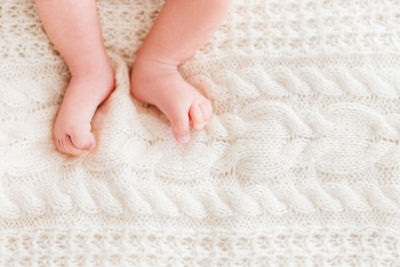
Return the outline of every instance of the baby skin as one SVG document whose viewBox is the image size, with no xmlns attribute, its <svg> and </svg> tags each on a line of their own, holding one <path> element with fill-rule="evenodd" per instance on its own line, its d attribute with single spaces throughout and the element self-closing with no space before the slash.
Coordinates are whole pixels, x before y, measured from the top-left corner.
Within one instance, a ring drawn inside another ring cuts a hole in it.
<svg viewBox="0 0 400 267">
<path fill-rule="evenodd" d="M 210 39 L 227 14 L 231 0 L 167 0 L 150 31 L 136 55 L 131 74 L 131 94 L 140 101 L 157 106 L 169 119 L 175 139 L 180 143 L 187 143 L 190 138 L 190 123 L 196 129 L 201 130 L 208 122 L 212 114 L 212 107 L 210 101 L 182 78 L 177 67 L 191 57 L 204 43 Z M 96 8 L 96 0 L 35 0 L 38 13 L 40 17 L 45 30 L 55 47 L 61 54 L 65 60 L 71 73 L 71 79 L 64 95 L 63 101 L 57 115 L 53 130 L 53 137 L 55 145 L 60 152 L 76 156 L 87 150 L 93 150 L 96 145 L 96 140 L 91 130 L 91 121 L 98 107 L 111 93 L 115 87 L 114 72 L 106 53 Z"/>
</svg>

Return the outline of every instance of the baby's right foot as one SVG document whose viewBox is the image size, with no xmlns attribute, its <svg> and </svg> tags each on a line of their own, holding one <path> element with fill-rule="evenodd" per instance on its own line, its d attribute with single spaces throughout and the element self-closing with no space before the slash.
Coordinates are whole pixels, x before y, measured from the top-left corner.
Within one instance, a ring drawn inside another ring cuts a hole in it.
<svg viewBox="0 0 400 267">
<path fill-rule="evenodd" d="M 106 66 L 101 70 L 97 70 L 93 73 L 72 77 L 64 96 L 62 104 L 57 116 L 53 131 L 53 139 L 59 151 L 68 154 L 76 156 L 80 155 L 85 150 L 92 150 L 96 144 L 95 138 L 91 131 L 91 122 L 97 108 L 110 94 L 113 90 L 115 86 L 114 73 L 111 66 Z"/>
</svg>

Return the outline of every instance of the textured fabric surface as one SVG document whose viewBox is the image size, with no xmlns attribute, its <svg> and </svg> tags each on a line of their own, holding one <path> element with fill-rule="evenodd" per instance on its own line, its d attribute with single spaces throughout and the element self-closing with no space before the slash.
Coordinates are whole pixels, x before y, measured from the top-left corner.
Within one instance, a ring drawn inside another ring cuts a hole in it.
<svg viewBox="0 0 400 267">
<path fill-rule="evenodd" d="M 129 70 L 139 47 L 164 2 L 153 0 L 98 0 L 98 8 L 107 49 L 116 71 L 117 88 L 95 115 L 93 125 L 98 145 L 95 151 L 75 158 L 58 153 L 51 141 L 52 126 L 70 76 L 67 67 L 44 33 L 31 0 L 1 0 L 0 9 L 0 266 L 398 266 L 400 257 L 400 3 L 396 0 L 251 0 L 235 0 L 228 18 L 208 43 L 180 68 L 182 75 L 198 89 L 211 94 L 214 113 L 206 131 L 192 131 L 192 139 L 188 145 L 179 145 L 173 138 L 168 121 L 157 109 L 134 100 L 129 93 Z"/>
</svg>

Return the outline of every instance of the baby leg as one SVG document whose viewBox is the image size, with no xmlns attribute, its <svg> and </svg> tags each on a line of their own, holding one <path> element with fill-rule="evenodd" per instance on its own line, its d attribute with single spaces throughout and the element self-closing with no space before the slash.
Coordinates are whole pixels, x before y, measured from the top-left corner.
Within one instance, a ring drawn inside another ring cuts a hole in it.
<svg viewBox="0 0 400 267">
<path fill-rule="evenodd" d="M 131 78 L 131 89 L 132 95 L 141 101 L 155 105 L 167 116 L 171 123 L 174 136 L 178 142 L 183 143 L 188 142 L 190 130 L 189 124 L 190 118 L 196 130 L 203 128 L 210 118 L 212 111 L 210 102 L 182 78 L 178 71 L 177 66 L 189 58 L 209 39 L 228 13 L 231 0 L 167 0 L 152 28 L 138 52 L 133 66 Z"/>
<path fill-rule="evenodd" d="M 77 156 L 85 150 L 92 150 L 95 146 L 95 139 L 91 131 L 91 120 L 97 108 L 108 96 L 114 88 L 114 74 L 105 50 L 101 33 L 100 25 L 97 15 L 96 0 L 35 0 L 37 9 L 45 30 L 57 50 L 61 53 L 67 64 L 72 76 L 56 119 L 53 131 L 54 141 L 59 151 Z"/>
</svg>

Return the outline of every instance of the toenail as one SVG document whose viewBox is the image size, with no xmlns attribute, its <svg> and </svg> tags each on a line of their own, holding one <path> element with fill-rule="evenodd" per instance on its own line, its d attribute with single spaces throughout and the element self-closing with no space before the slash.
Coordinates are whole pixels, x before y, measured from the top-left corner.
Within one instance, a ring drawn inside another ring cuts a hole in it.
<svg viewBox="0 0 400 267">
<path fill-rule="evenodd" d="M 208 121 L 207 121 L 203 123 L 202 122 L 201 127 L 203 127 L 208 124 Z"/>
<path fill-rule="evenodd" d="M 185 142 L 189 141 L 189 135 L 182 135 L 184 136 L 179 136 L 177 137 L 180 142 L 187 143 Z"/>
<path fill-rule="evenodd" d="M 207 125 L 208 122 L 204 122 L 200 124 L 195 128 L 199 129 L 201 129 L 206 125 Z"/>
<path fill-rule="evenodd" d="M 93 149 L 94 149 L 95 145 L 93 144 L 91 144 L 88 148 L 89 151 Z"/>
</svg>

